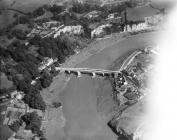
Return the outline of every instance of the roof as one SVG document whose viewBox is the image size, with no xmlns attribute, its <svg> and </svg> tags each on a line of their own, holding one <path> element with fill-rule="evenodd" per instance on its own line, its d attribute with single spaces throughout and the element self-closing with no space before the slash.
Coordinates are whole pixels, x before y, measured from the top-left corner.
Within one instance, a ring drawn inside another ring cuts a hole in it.
<svg viewBox="0 0 177 140">
<path fill-rule="evenodd" d="M 8 125 L 0 125 L 0 139 L 2 140 L 6 140 L 11 137 L 14 133 L 9 127 Z"/>
</svg>

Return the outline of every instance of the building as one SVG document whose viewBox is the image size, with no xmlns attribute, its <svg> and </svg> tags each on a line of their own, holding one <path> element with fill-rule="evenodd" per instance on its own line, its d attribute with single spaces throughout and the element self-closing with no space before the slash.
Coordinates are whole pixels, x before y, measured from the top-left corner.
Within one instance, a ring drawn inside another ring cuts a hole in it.
<svg viewBox="0 0 177 140">
<path fill-rule="evenodd" d="M 91 32 L 91 37 L 94 38 L 95 37 L 99 37 L 103 36 L 106 32 L 103 30 L 107 27 L 111 27 L 113 25 L 109 24 L 106 24 L 99 26 Z"/>
<path fill-rule="evenodd" d="M 78 25 L 74 26 L 62 26 L 64 27 L 60 29 L 54 34 L 54 38 L 58 37 L 59 36 L 63 33 L 63 34 L 78 35 L 82 35 L 80 34 L 84 33 L 83 27 L 81 25 Z"/>
<path fill-rule="evenodd" d="M 13 91 L 11 94 L 11 98 L 13 98 L 14 100 L 14 98 L 18 100 L 22 100 L 24 96 L 24 93 L 20 91 Z"/>
<path fill-rule="evenodd" d="M 57 62 L 57 59 L 56 59 L 45 57 L 43 61 L 43 63 L 42 61 L 38 68 L 39 71 L 41 71 L 45 69 L 47 67 L 51 65 L 55 62 Z"/>
<path fill-rule="evenodd" d="M 28 33 L 27 37 L 34 37 L 36 35 L 40 35 L 42 38 L 53 35 L 56 31 L 62 27 L 61 23 L 57 21 L 49 21 L 51 22 L 46 22 L 39 25 L 36 24 L 29 34 Z"/>
<path fill-rule="evenodd" d="M 118 13 L 111 13 L 111 15 L 110 13 L 106 19 L 106 21 L 108 21 L 110 23 L 121 23 L 122 21 L 122 17 L 119 16 Z"/>
<path fill-rule="evenodd" d="M 124 32 L 127 32 L 125 31 L 130 32 L 134 32 L 148 29 L 149 28 L 151 27 L 149 26 L 148 26 L 146 22 L 141 23 L 129 25 L 126 25 L 124 28 Z"/>
<path fill-rule="evenodd" d="M 49 22 L 42 23 L 42 25 L 36 25 L 32 30 L 27 36 L 28 37 L 34 37 L 35 35 L 39 35 L 43 38 L 52 36 L 52 37 L 56 38 L 56 37 L 61 35 L 61 33 L 67 34 L 65 33 L 72 35 L 70 34 L 75 35 L 81 35 L 84 31 L 82 26 L 80 25 L 70 26 L 66 26 L 57 21 L 51 21 Z"/>
<path fill-rule="evenodd" d="M 84 17 L 88 19 L 94 19 L 99 17 L 100 15 L 100 11 L 99 11 L 93 10 L 95 11 L 92 11 L 86 14 Z"/>
<path fill-rule="evenodd" d="M 57 26 L 61 25 L 61 23 L 57 21 L 51 21 L 43 23 L 42 24 L 43 28 L 47 29 L 55 27 L 59 27 Z"/>
</svg>

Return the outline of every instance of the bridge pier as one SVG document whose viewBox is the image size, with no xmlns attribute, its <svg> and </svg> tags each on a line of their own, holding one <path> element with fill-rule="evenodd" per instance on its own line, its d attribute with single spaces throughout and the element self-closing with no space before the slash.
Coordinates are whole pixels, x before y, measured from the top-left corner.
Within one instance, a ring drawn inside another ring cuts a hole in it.
<svg viewBox="0 0 177 140">
<path fill-rule="evenodd" d="M 92 72 L 92 78 L 95 78 L 96 77 L 96 73 L 94 72 Z"/>
<path fill-rule="evenodd" d="M 81 72 L 79 71 L 77 71 L 77 76 L 78 78 L 81 77 Z"/>
<path fill-rule="evenodd" d="M 118 77 L 119 73 L 114 73 L 113 79 L 114 78 Z"/>
<path fill-rule="evenodd" d="M 104 77 L 112 77 L 112 73 L 106 72 L 104 73 Z"/>
</svg>

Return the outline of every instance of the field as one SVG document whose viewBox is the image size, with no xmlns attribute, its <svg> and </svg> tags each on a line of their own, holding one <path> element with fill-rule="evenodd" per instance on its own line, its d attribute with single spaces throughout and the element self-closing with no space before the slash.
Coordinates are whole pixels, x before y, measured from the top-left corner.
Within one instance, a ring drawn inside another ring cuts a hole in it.
<svg viewBox="0 0 177 140">
<path fill-rule="evenodd" d="M 1 0 L 0 3 L 0 9 L 2 8 L 9 7 L 20 10 L 25 12 L 29 12 L 32 11 L 40 6 L 44 5 L 42 4 L 47 4 L 51 1 L 49 0 Z M 7 12 L 2 12 L 2 15 L 0 15 L 0 28 L 6 27 L 7 25 L 12 23 L 14 21 L 14 17 L 13 19 L 14 12 L 12 11 L 5 11 Z"/>
<path fill-rule="evenodd" d="M 9 89 L 11 86 L 12 88 L 13 82 L 11 81 L 9 81 L 4 73 L 1 73 L 0 80 L 1 84 L 0 85 L 0 89 L 4 89 L 2 88 Z"/>
</svg>

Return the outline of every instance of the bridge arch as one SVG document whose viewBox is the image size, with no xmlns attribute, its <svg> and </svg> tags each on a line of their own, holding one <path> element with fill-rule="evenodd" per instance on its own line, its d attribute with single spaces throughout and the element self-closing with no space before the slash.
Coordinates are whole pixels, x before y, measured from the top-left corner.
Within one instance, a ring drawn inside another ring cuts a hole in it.
<svg viewBox="0 0 177 140">
<path fill-rule="evenodd" d="M 69 70 L 65 70 L 66 75 L 67 74 L 71 74 L 71 71 Z"/>
</svg>

